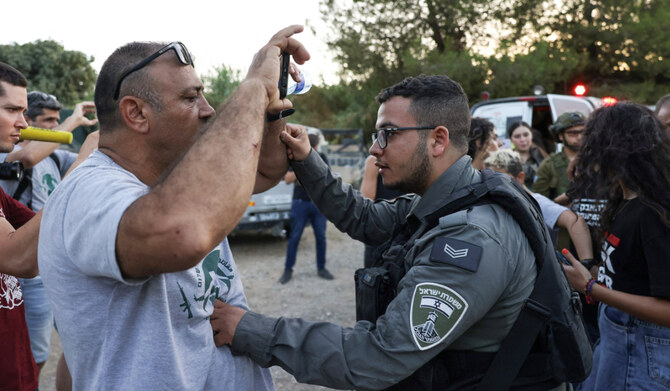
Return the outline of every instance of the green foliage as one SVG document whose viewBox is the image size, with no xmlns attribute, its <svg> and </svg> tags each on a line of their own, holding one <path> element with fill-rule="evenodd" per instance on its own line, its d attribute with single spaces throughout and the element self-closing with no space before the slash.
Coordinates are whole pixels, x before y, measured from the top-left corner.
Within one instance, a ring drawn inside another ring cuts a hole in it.
<svg viewBox="0 0 670 391">
<path fill-rule="evenodd" d="M 15 43 L 10 45 L 0 45 L 0 60 L 13 66 L 22 72 L 29 81 L 28 90 L 38 90 L 55 95 L 64 105 L 73 105 L 78 102 L 89 98 L 92 94 L 97 76 L 90 64 L 94 59 L 81 52 L 64 50 L 63 46 L 53 40 L 39 40 L 21 45 Z"/>
<path fill-rule="evenodd" d="M 223 65 L 215 68 L 214 74 L 209 74 L 203 77 L 205 88 L 205 96 L 212 107 L 216 108 L 227 99 L 230 94 L 236 89 L 242 79 L 242 71 Z"/>
</svg>

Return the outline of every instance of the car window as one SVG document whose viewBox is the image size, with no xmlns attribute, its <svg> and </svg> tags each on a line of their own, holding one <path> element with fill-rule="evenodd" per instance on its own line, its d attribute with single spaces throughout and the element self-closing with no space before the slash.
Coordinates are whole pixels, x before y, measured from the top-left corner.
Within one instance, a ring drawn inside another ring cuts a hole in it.
<svg viewBox="0 0 670 391">
<path fill-rule="evenodd" d="M 594 104 L 588 99 L 581 97 L 564 96 L 562 95 L 546 94 L 551 107 L 552 116 L 552 120 L 554 123 L 560 115 L 566 112 L 573 112 L 575 111 L 580 112 L 587 116 L 595 109 Z"/>
</svg>

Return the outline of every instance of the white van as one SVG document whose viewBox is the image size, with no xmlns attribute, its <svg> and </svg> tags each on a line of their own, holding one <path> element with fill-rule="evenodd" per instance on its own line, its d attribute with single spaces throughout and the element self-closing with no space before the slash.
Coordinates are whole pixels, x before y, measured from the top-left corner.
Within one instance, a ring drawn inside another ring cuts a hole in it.
<svg viewBox="0 0 670 391">
<path fill-rule="evenodd" d="M 597 108 L 603 105 L 601 99 L 593 97 L 583 97 L 564 95 L 549 94 L 545 95 L 513 97 L 487 100 L 475 104 L 471 109 L 472 117 L 486 118 L 494 124 L 498 137 L 503 143 L 503 147 L 510 147 L 510 141 L 507 137 L 507 127 L 517 121 L 524 121 L 531 125 L 533 129 L 539 131 L 541 135 L 548 152 L 555 151 L 556 143 L 553 136 L 547 128 L 564 112 L 578 111 L 587 116 Z"/>
</svg>

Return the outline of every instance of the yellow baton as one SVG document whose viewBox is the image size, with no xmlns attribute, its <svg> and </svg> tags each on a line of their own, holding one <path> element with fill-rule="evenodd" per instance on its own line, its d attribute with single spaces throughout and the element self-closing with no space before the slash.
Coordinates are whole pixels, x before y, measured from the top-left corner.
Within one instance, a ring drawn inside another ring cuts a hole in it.
<svg viewBox="0 0 670 391">
<path fill-rule="evenodd" d="M 69 132 L 46 129 L 33 127 L 28 127 L 20 131 L 20 140 L 33 140 L 40 141 L 55 142 L 65 144 L 70 144 L 73 139 L 73 135 Z"/>
</svg>

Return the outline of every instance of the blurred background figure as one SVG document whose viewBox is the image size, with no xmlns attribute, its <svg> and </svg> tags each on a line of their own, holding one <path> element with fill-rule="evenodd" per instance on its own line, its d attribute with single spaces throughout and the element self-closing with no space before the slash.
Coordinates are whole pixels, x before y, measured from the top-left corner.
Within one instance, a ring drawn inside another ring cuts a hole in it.
<svg viewBox="0 0 670 391">
<path fill-rule="evenodd" d="M 535 181 L 537 169 L 542 161 L 546 156 L 546 152 L 536 146 L 533 141 L 533 133 L 530 125 L 523 121 L 518 121 L 512 123 L 507 130 L 507 137 L 510 139 L 515 151 L 518 153 L 522 164 L 525 178 L 524 183 L 527 187 L 531 187 Z"/>
<path fill-rule="evenodd" d="M 562 143 L 562 151 L 550 154 L 547 158 L 542 161 L 537 171 L 537 177 L 532 189 L 534 192 L 539 193 L 555 201 L 560 196 L 565 193 L 569 186 L 570 182 L 567 171 L 568 165 L 576 156 L 581 146 L 586 118 L 581 112 L 567 112 L 560 115 L 554 124 L 549 128 L 558 142 Z"/>
<path fill-rule="evenodd" d="M 290 228 L 286 256 L 284 272 L 278 281 L 282 284 L 286 284 L 292 277 L 293 267 L 296 261 L 298 245 L 307 222 L 309 221 L 314 232 L 316 244 L 316 256 L 317 272 L 318 276 L 324 279 L 331 280 L 335 277 L 325 268 L 326 258 L 326 219 L 316 207 L 298 181 L 293 171 L 288 171 L 284 179 L 286 183 L 295 183 L 290 218 Z M 312 148 L 318 152 L 318 148 L 319 138 L 318 134 L 309 133 L 308 137 Z M 328 162 L 326 156 L 322 153 L 318 153 L 327 164 Z M 287 124 L 288 127 L 301 125 Z"/>
<path fill-rule="evenodd" d="M 507 149 L 503 149 L 491 153 L 489 157 L 485 160 L 486 167 L 510 176 L 526 190 L 539 204 L 545 222 L 552 233 L 552 240 L 556 245 L 557 237 L 557 228 L 561 227 L 569 233 L 571 239 L 575 246 L 579 259 L 593 261 L 593 249 L 591 243 L 591 238 L 589 229 L 584 219 L 566 207 L 558 204 L 540 194 L 531 192 L 525 185 L 525 174 L 522 169 L 522 165 L 520 157 L 517 152 Z"/>
<path fill-rule="evenodd" d="M 484 167 L 484 160 L 488 157 L 489 153 L 497 150 L 502 146 L 502 142 L 499 141 L 493 123 L 483 118 L 476 117 L 471 119 L 468 148 L 467 154 L 472 158 L 472 164 L 475 169 L 482 170 Z"/>
<path fill-rule="evenodd" d="M 670 94 L 667 94 L 659 99 L 655 106 L 655 110 L 654 113 L 664 126 L 665 127 L 665 131 L 670 138 Z"/>
</svg>

